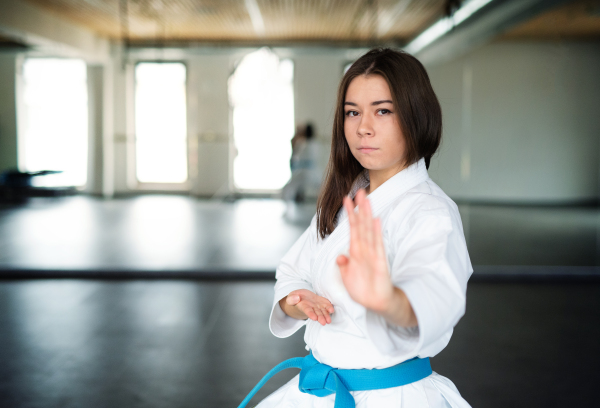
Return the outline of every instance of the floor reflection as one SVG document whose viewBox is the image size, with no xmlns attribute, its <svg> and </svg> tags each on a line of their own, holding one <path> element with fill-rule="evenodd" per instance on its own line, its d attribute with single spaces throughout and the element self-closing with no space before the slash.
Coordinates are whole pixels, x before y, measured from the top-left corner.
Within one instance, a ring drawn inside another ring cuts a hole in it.
<svg viewBox="0 0 600 408">
<path fill-rule="evenodd" d="M 238 273 L 257 271 L 272 273 L 281 258 L 308 225 L 315 211 L 315 203 L 305 203 L 289 211 L 282 201 L 265 199 L 244 199 L 233 202 L 208 201 L 179 196 L 145 196 L 107 201 L 82 196 L 57 199 L 34 199 L 24 207 L 0 208 L 0 270 L 35 270 L 100 271 L 121 270 L 147 272 L 191 271 L 224 271 Z M 505 265 L 568 266 L 575 267 L 600 265 L 600 209 L 589 207 L 556 207 L 459 205 L 472 263 L 476 266 Z"/>
</svg>

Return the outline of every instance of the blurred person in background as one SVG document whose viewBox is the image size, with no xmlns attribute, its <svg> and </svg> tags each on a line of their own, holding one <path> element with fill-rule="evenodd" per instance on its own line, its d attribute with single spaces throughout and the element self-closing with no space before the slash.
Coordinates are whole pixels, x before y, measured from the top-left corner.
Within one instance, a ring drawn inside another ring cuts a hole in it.
<svg viewBox="0 0 600 408">
<path fill-rule="evenodd" d="M 292 147 L 292 155 L 290 159 L 291 177 L 287 184 L 282 188 L 282 196 L 286 203 L 286 208 L 285 219 L 294 219 L 295 215 L 295 204 L 304 202 L 307 196 L 317 196 L 321 183 L 321 173 L 318 169 L 318 163 L 319 147 L 316 139 L 313 125 L 309 122 L 304 125 L 298 125 L 294 136 L 291 141 Z"/>
</svg>

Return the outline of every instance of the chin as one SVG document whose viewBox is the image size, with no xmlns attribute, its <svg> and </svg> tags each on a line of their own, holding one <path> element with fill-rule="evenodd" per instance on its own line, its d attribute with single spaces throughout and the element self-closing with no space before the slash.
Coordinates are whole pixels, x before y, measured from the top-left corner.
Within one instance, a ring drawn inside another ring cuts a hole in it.
<svg viewBox="0 0 600 408">
<path fill-rule="evenodd" d="M 379 170 L 385 168 L 385 165 L 384 165 L 377 160 L 373 160 L 372 158 L 362 158 L 362 160 L 357 159 L 362 166 L 366 169 L 371 170 Z"/>
<path fill-rule="evenodd" d="M 362 160 L 363 161 L 357 159 L 357 160 L 360 164 L 363 167 L 368 170 L 371 170 L 372 168 L 372 163 L 366 162 L 368 161 Z"/>
</svg>

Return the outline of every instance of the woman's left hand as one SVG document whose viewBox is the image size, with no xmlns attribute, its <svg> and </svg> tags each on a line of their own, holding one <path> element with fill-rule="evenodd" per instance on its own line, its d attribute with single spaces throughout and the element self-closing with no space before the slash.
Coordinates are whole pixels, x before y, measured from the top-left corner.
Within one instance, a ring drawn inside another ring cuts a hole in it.
<svg viewBox="0 0 600 408">
<path fill-rule="evenodd" d="M 356 195 L 356 203 L 358 207 L 358 213 L 355 213 L 352 200 L 348 197 L 344 198 L 344 206 L 348 214 L 350 227 L 350 241 L 349 256 L 339 255 L 336 261 L 339 267 L 343 282 L 351 298 L 361 305 L 378 313 L 385 314 L 391 307 L 395 294 L 395 289 L 392 283 L 388 269 L 382 235 L 381 223 L 379 219 L 373 219 L 370 204 L 365 191 L 361 189 Z"/>
</svg>

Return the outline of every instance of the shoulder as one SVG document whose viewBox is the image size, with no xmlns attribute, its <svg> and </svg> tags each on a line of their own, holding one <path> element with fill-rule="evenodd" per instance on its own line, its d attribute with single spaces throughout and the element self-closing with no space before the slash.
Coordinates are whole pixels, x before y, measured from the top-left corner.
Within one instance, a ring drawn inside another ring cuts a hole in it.
<svg viewBox="0 0 600 408">
<path fill-rule="evenodd" d="M 441 227 L 445 225 L 449 227 L 457 224 L 457 219 L 460 223 L 460 217 L 457 206 L 432 179 L 428 179 L 419 184 L 398 197 L 391 207 L 390 211 L 389 224 L 395 229 L 402 227 L 410 229 L 416 222 L 428 219 L 437 223 Z"/>
<path fill-rule="evenodd" d="M 427 179 L 398 197 L 395 201 L 392 207 L 394 213 L 402 213 L 414 215 L 430 212 L 453 213 L 458 212 L 458 207 L 433 180 Z"/>
</svg>

